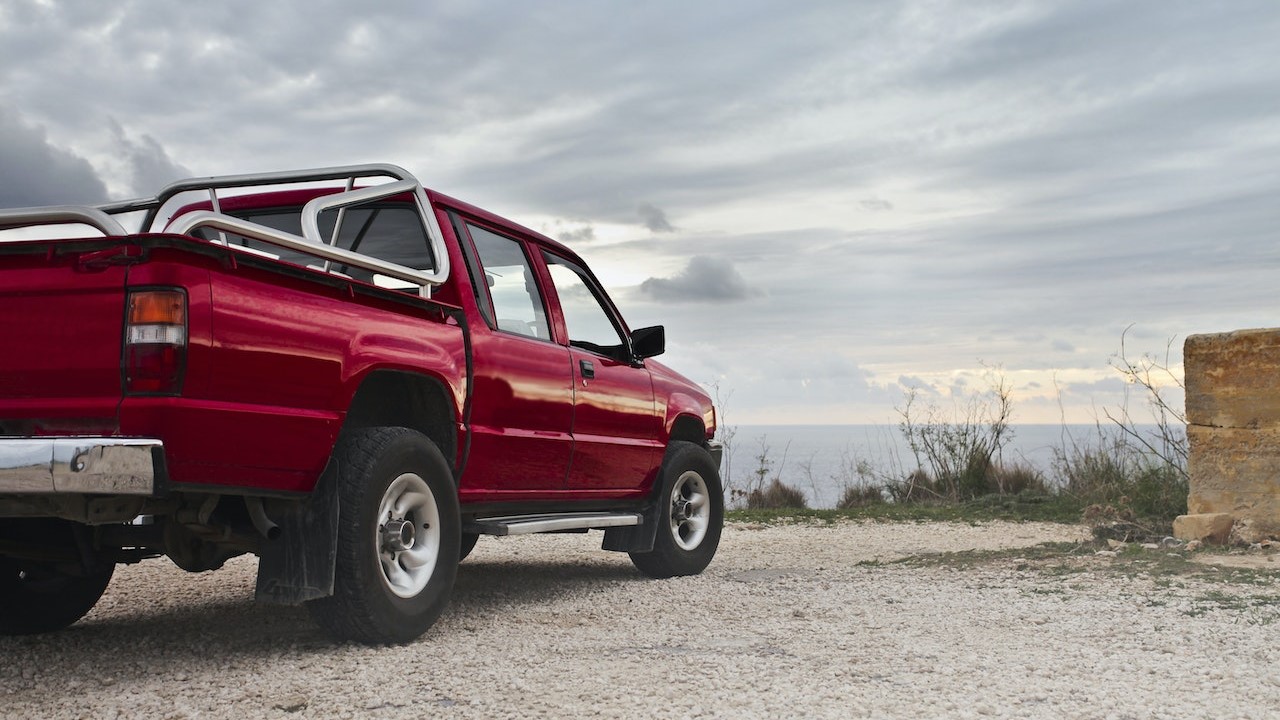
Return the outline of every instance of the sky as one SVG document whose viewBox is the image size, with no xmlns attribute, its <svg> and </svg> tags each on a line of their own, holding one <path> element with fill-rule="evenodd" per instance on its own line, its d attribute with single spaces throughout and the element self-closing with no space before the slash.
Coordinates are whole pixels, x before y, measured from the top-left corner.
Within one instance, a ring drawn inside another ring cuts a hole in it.
<svg viewBox="0 0 1280 720">
<path fill-rule="evenodd" d="M 716 392 L 728 424 L 896 423 L 908 390 L 945 409 L 1003 377 L 1013 398 L 1015 423 L 1093 422 L 1126 406 L 1141 416 L 1146 397 L 1113 368 L 1119 354 L 1152 356 L 1173 372 L 1156 376 L 1178 406 L 1182 343 L 1188 334 L 1276 326 L 1280 262 L 1280 3 L 1164 0 L 701 2 L 341 2 L 324 0 L 182 3 L 159 0 L 6 0 L 0 7 L 0 207 L 96 202 L 151 195 L 178 178 L 374 162 L 403 165 L 433 189 L 472 202 L 565 242 L 587 258 L 632 326 L 667 325 L 667 363 Z"/>
</svg>

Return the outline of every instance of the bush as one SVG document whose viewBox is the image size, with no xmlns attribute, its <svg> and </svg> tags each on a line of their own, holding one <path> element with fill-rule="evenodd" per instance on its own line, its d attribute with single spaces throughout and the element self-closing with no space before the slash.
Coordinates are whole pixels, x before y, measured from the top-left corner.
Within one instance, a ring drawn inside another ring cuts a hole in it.
<svg viewBox="0 0 1280 720">
<path fill-rule="evenodd" d="M 1011 388 L 1005 379 L 993 370 L 988 373 L 988 390 L 959 397 L 952 395 L 953 408 L 949 413 L 931 402 L 922 401 L 920 391 L 914 388 L 907 390 L 904 406 L 898 410 L 902 419 L 899 428 L 917 462 L 917 471 L 907 478 L 907 500 L 918 489 L 926 489 L 931 495 L 953 502 L 963 501 L 989 494 L 1009 492 L 1000 483 L 1000 477 L 995 471 L 1004 448 L 1013 439 Z"/>
<path fill-rule="evenodd" d="M 843 510 L 866 507 L 885 503 L 884 494 L 880 486 L 862 484 L 849 484 L 844 486 L 840 497 L 836 503 L 836 508 Z"/>
<path fill-rule="evenodd" d="M 939 500 L 943 497 L 936 490 L 938 484 L 934 480 L 925 470 L 918 468 L 898 480 L 886 481 L 885 488 L 894 504 L 916 503 Z"/>
<path fill-rule="evenodd" d="M 992 476 L 1001 495 L 1049 495 L 1050 491 L 1042 472 L 1024 462 L 1011 465 L 1000 465 L 992 468 Z"/>
<path fill-rule="evenodd" d="M 762 487 L 751 490 L 746 496 L 746 508 L 750 510 L 789 508 L 807 509 L 807 505 L 804 493 L 799 489 L 781 482 L 778 478 L 774 478 L 771 482 Z"/>
<path fill-rule="evenodd" d="M 1127 430 L 1108 432 L 1099 427 L 1096 436 L 1080 443 L 1071 437 L 1066 447 L 1055 450 L 1054 470 L 1062 480 L 1061 492 L 1077 497 L 1088 509 L 1089 521 L 1139 520 L 1163 527 L 1171 525 L 1173 518 L 1187 511 L 1188 480 L 1184 470 L 1150 451 L 1145 444 L 1136 444 Z"/>
</svg>

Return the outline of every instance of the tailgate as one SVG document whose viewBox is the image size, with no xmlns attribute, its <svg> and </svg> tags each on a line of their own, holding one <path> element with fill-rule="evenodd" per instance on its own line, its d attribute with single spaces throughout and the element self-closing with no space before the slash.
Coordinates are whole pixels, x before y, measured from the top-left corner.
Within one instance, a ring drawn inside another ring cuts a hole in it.
<svg viewBox="0 0 1280 720">
<path fill-rule="evenodd" d="M 0 244 L 0 434 L 26 434 L 99 432 L 112 426 L 121 394 L 121 352 L 127 267 L 121 264 L 121 248 L 99 240 L 84 243 L 67 241 Z"/>
</svg>

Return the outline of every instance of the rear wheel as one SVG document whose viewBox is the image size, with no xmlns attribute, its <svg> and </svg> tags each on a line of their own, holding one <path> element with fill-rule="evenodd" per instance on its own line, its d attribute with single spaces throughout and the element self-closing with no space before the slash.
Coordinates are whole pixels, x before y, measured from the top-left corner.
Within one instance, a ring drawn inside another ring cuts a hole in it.
<svg viewBox="0 0 1280 720">
<path fill-rule="evenodd" d="M 74 537 L 74 524 L 64 520 L 40 518 L 5 521 L 0 537 L 13 542 L 28 544 L 46 553 L 66 554 L 66 562 L 45 562 L 0 556 L 0 634 L 7 635 L 37 634 L 59 630 L 76 622 L 91 610 L 103 594 L 113 575 L 114 564 L 106 563 L 87 569 L 81 566 Z"/>
<path fill-rule="evenodd" d="M 674 441 L 669 448 L 661 470 L 662 489 L 659 498 L 658 528 L 653 550 L 645 553 L 629 553 L 634 565 L 643 573 L 658 578 L 698 574 L 709 565 L 717 550 L 723 523 L 723 494 L 718 469 L 709 452 L 702 446 L 687 442 Z"/>
<path fill-rule="evenodd" d="M 336 452 L 339 468 L 340 519 L 334 595 L 307 603 L 314 619 L 334 637 L 374 644 L 409 642 L 424 633 L 443 612 L 451 593 L 459 559 L 459 512 L 451 472 L 439 449 L 421 433 L 405 428 L 384 427 L 356 430 L 341 442 Z"/>
</svg>

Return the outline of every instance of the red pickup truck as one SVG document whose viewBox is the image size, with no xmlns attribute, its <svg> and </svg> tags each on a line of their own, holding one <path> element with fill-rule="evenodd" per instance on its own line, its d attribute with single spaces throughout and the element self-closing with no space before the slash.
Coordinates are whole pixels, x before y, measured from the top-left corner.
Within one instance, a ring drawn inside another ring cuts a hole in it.
<svg viewBox="0 0 1280 720">
<path fill-rule="evenodd" d="M 237 554 L 258 554 L 257 600 L 306 606 L 319 625 L 335 637 L 373 643 L 407 642 L 421 635 L 445 609 L 459 564 L 481 536 L 603 530 L 603 549 L 628 552 L 638 570 L 655 578 L 697 574 L 711 561 L 720 539 L 723 505 L 713 403 L 697 385 L 652 359 L 665 350 L 662 326 L 630 329 L 582 259 L 560 243 L 469 204 L 426 190 L 406 170 L 386 164 L 178 181 L 153 198 L 93 207 L 63 206 L 0 211 L 0 316 L 0 634 L 59 630 L 88 613 L 104 591 L 116 565 L 164 555 L 191 572 L 213 570 Z"/>
</svg>

